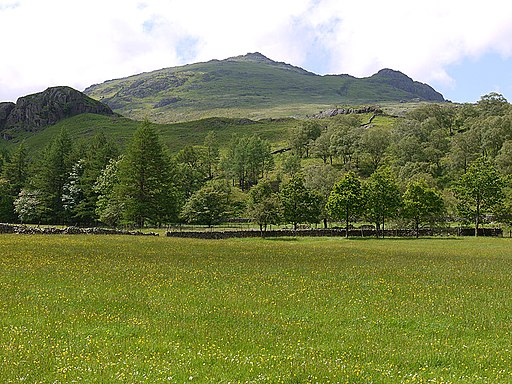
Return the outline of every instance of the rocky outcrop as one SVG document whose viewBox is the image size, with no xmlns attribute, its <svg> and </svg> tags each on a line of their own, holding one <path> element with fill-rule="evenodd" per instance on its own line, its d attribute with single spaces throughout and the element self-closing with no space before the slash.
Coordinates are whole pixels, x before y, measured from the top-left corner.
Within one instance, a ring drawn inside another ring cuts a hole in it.
<svg viewBox="0 0 512 384">
<path fill-rule="evenodd" d="M 366 113 L 382 114 L 383 112 L 379 107 L 371 106 L 364 106 L 366 107 L 354 108 L 336 108 L 323 111 L 311 117 L 319 119 L 323 118 L 332 117 L 339 115 L 358 114 L 368 114 Z"/>
<path fill-rule="evenodd" d="M 0 129 L 5 126 L 5 125 L 10 114 L 15 107 L 17 105 L 11 102 L 3 102 L 1 103 L 0 104 Z"/>
<path fill-rule="evenodd" d="M 10 103 L 0 103 L 0 131 L 8 130 L 31 131 L 37 131 L 47 126 L 55 124 L 63 119 L 84 113 L 89 113 L 107 115 L 113 115 L 113 111 L 107 106 L 70 87 L 60 86 L 62 87 L 52 87 L 42 92 L 19 98 L 16 104 Z"/>
<path fill-rule="evenodd" d="M 416 81 L 399 71 L 386 68 L 381 70 L 377 73 L 367 79 L 371 83 L 379 83 L 387 85 L 408 93 L 412 96 L 422 101 L 444 102 L 445 100 L 442 94 L 436 91 L 430 85 Z"/>
</svg>

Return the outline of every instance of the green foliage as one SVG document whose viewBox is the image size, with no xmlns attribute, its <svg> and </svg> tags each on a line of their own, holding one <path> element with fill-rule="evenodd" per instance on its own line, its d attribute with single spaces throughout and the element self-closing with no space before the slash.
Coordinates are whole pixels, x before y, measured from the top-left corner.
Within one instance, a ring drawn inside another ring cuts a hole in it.
<svg viewBox="0 0 512 384">
<path fill-rule="evenodd" d="M 283 218 L 285 222 L 292 223 L 296 230 L 299 223 L 318 223 L 320 219 L 322 206 L 321 205 L 322 198 L 317 191 L 309 190 L 304 184 L 302 176 L 296 173 L 289 181 L 283 183 L 280 193 L 280 198 L 283 208 Z"/>
<path fill-rule="evenodd" d="M 371 223 L 376 223 L 377 234 L 381 227 L 384 231 L 385 220 L 391 218 L 398 216 L 398 213 L 401 206 L 401 197 L 399 187 L 390 169 L 388 168 L 380 168 L 370 176 L 370 177 L 363 185 L 363 196 L 365 208 L 365 215 Z"/>
<path fill-rule="evenodd" d="M 42 219 L 46 216 L 48 209 L 44 204 L 43 199 L 42 193 L 37 190 L 23 189 L 20 192 L 18 197 L 13 202 L 15 211 L 21 223 L 40 223 Z"/>
<path fill-rule="evenodd" d="M 475 236 L 478 236 L 478 229 L 484 215 L 496 213 L 499 206 L 503 201 L 504 197 L 504 191 L 503 193 L 504 184 L 503 180 L 491 162 L 484 157 L 480 157 L 471 163 L 466 174 L 461 176 L 454 188 L 455 195 L 459 199 L 458 212 L 464 217 L 475 222 Z"/>
<path fill-rule="evenodd" d="M 226 156 L 222 160 L 221 165 L 227 177 L 236 180 L 239 187 L 243 190 L 247 189 L 256 184 L 259 179 L 264 177 L 274 166 L 274 161 L 271 152 L 271 147 L 269 142 L 254 135 L 249 137 L 241 137 L 237 136 L 233 137 Z"/>
<path fill-rule="evenodd" d="M 206 225 L 209 227 L 219 224 L 226 218 L 230 207 L 230 189 L 227 184 L 220 180 L 215 180 L 207 183 L 200 189 L 192 194 L 183 207 L 181 212 L 181 216 L 186 222 L 194 224 Z"/>
<path fill-rule="evenodd" d="M 487 116 L 492 115 L 494 116 L 499 115 L 503 115 L 510 112 L 510 106 L 507 100 L 503 95 L 496 92 L 492 92 L 481 97 L 481 98 L 477 104 L 477 106 L 482 113 Z"/>
<path fill-rule="evenodd" d="M 436 221 L 440 219 L 444 211 L 444 202 L 441 194 L 436 189 L 429 187 L 424 179 L 410 182 L 402 198 L 403 202 L 403 210 L 402 215 L 413 222 L 417 238 L 420 224 L 427 222 L 432 224 Z"/>
<path fill-rule="evenodd" d="M 263 180 L 249 190 L 249 199 L 247 203 L 247 213 L 251 219 L 259 225 L 261 231 L 267 229 L 267 226 L 280 223 L 282 216 L 282 206 L 278 194 L 272 188 L 271 182 L 267 180 Z"/>
<path fill-rule="evenodd" d="M 360 179 L 356 176 L 354 172 L 349 172 L 342 177 L 342 179 L 335 184 L 329 196 L 326 207 L 329 214 L 333 219 L 340 220 L 345 222 L 346 235 L 348 238 L 348 233 L 350 221 L 358 217 L 362 214 L 364 206 L 363 191 Z"/>
<path fill-rule="evenodd" d="M 360 143 L 363 160 L 367 162 L 367 169 L 366 173 L 371 174 L 382 164 L 387 150 L 391 143 L 390 139 L 390 135 L 388 131 L 382 128 L 375 128 L 371 129 L 368 129 L 362 134 Z"/>
<path fill-rule="evenodd" d="M 327 201 L 335 183 L 340 179 L 340 174 L 339 170 L 327 164 L 315 164 L 304 167 L 303 173 L 304 175 L 304 183 L 307 188 L 316 192 L 321 201 L 320 200 L 321 212 L 321 217 L 324 222 L 324 227 L 327 227 L 327 223 L 329 218 L 329 214 L 326 208 Z"/>
<path fill-rule="evenodd" d="M 281 118 L 291 116 L 303 116 L 327 109 L 340 104 L 361 104 L 408 100 L 420 97 L 427 100 L 435 99 L 440 101 L 441 97 L 426 86 L 412 81 L 404 75 L 380 73 L 369 78 L 359 79 L 348 76 L 316 76 L 306 71 L 287 65 L 270 61 L 265 62 L 249 60 L 230 59 L 219 61 L 213 61 L 160 70 L 105 82 L 91 87 L 85 91 L 89 96 L 107 103 L 116 111 L 125 116 L 141 120 L 146 116 L 155 121 L 166 122 L 190 120 L 219 116 L 243 118 Z"/>
<path fill-rule="evenodd" d="M 116 227 L 121 221 L 124 208 L 124 201 L 116 189 L 119 184 L 119 165 L 122 159 L 111 159 L 105 168 L 98 177 L 94 185 L 93 190 L 97 195 L 97 199 L 95 212 L 100 222 L 112 227 Z"/>
<path fill-rule="evenodd" d="M 18 197 L 22 189 L 26 184 L 28 176 L 28 166 L 27 155 L 23 142 L 14 149 L 10 155 L 3 155 L 4 160 L 0 180 L 0 222 L 16 222 L 18 217 L 15 211 L 14 202 Z"/>
<path fill-rule="evenodd" d="M 119 165 L 119 184 L 117 190 L 119 197 L 123 202 L 123 221 L 128 224 L 134 225 L 141 228 L 148 222 L 157 225 L 176 221 L 177 214 L 176 209 L 176 195 L 173 187 L 170 183 L 169 160 L 152 125 L 145 122 L 136 132 L 126 152 Z"/>
<path fill-rule="evenodd" d="M 30 184 L 33 186 L 32 190 L 37 190 L 39 193 L 39 198 L 43 207 L 44 216 L 41 218 L 45 222 L 49 222 L 62 224 L 68 222 L 69 217 L 65 209 L 63 200 L 64 188 L 73 164 L 72 153 L 72 142 L 66 130 L 62 130 L 46 147 L 42 155 L 42 159 L 36 164 L 36 170 L 33 174 Z"/>
<path fill-rule="evenodd" d="M 307 120 L 302 122 L 294 128 L 290 130 L 289 135 L 289 144 L 293 151 L 296 156 L 303 157 L 309 157 L 309 153 L 310 149 L 313 145 L 314 141 L 321 136 L 322 128 L 319 122 L 311 120 Z"/>
</svg>

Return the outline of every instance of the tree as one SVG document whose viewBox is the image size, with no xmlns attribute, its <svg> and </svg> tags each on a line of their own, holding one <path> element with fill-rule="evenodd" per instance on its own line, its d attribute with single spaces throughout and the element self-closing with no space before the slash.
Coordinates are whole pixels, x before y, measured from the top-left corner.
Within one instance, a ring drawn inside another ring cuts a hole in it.
<svg viewBox="0 0 512 384">
<path fill-rule="evenodd" d="M 17 196 L 26 183 L 28 175 L 28 164 L 27 155 L 24 143 L 22 141 L 11 154 L 8 159 L 4 164 L 2 172 L 3 176 L 8 182 L 10 186 L 10 195 Z"/>
<path fill-rule="evenodd" d="M 72 148 L 72 142 L 65 130 L 61 130 L 57 136 L 47 145 L 43 153 L 41 161 L 37 164 L 33 179 L 31 180 L 32 190 L 38 190 L 40 201 L 44 208 L 44 215 L 42 219 L 47 222 L 57 223 L 61 224 L 67 222 L 67 213 L 64 207 L 63 200 L 64 186 L 66 183 L 73 163 L 71 158 Z"/>
<path fill-rule="evenodd" d="M 175 183 L 179 191 L 180 199 L 184 201 L 188 199 L 194 192 L 200 189 L 209 178 L 208 172 L 209 172 L 208 166 L 205 164 L 205 160 L 202 152 L 200 148 L 191 146 L 184 146 L 174 158 L 176 171 L 174 175 Z"/>
<path fill-rule="evenodd" d="M 20 192 L 27 182 L 28 168 L 27 154 L 23 142 L 16 147 L 16 148 L 6 159 L 2 171 L 0 181 L 0 206 L 0 220 L 3 222 L 14 222 L 17 218 L 14 208 L 14 202 L 18 197 Z"/>
<path fill-rule="evenodd" d="M 22 189 L 18 197 L 14 202 L 15 211 L 19 218 L 21 223 L 34 222 L 40 222 L 41 218 L 45 216 L 45 212 L 47 209 L 42 202 L 42 199 L 40 191 L 34 190 Z"/>
<path fill-rule="evenodd" d="M 327 203 L 327 210 L 331 217 L 344 221 L 346 225 L 346 238 L 348 235 L 350 221 L 361 215 L 364 204 L 362 193 L 362 188 L 360 179 L 356 176 L 354 172 L 348 172 L 340 181 L 335 184 L 329 196 Z"/>
<path fill-rule="evenodd" d="M 205 150 L 205 154 L 204 158 L 206 167 L 208 171 L 208 178 L 213 180 L 214 171 L 218 164 L 219 160 L 219 147 L 217 139 L 214 131 L 209 131 L 206 136 L 203 143 Z"/>
<path fill-rule="evenodd" d="M 304 183 L 307 188 L 316 192 L 321 200 L 320 204 L 321 208 L 321 218 L 324 223 L 324 228 L 327 228 L 329 216 L 326 207 L 327 202 L 334 185 L 340 178 L 340 172 L 335 168 L 327 164 L 315 164 L 304 168 Z"/>
<path fill-rule="evenodd" d="M 207 183 L 200 189 L 192 194 L 183 207 L 181 214 L 182 218 L 187 222 L 193 224 L 207 225 L 209 227 L 219 224 L 226 218 L 228 210 L 230 206 L 230 191 L 229 186 L 224 183 L 220 180 L 215 180 Z"/>
<path fill-rule="evenodd" d="M 283 208 L 283 218 L 285 222 L 292 223 L 295 231 L 299 223 L 318 223 L 321 215 L 321 197 L 314 191 L 312 191 L 305 187 L 302 176 L 298 175 L 294 175 L 289 181 L 283 184 L 280 193 L 280 198 Z"/>
<path fill-rule="evenodd" d="M 112 159 L 99 176 L 94 186 L 94 192 L 98 195 L 95 212 L 100 221 L 111 227 L 117 226 L 121 221 L 122 215 L 124 208 L 124 201 L 118 192 L 119 184 L 119 164 L 122 159 Z"/>
<path fill-rule="evenodd" d="M 305 157 L 309 157 L 309 152 L 310 148 L 315 140 L 321 135 L 322 129 L 320 124 L 316 121 L 308 120 L 310 121 L 304 121 L 290 131 L 289 138 L 289 144 L 292 149 L 297 156 L 302 157 L 305 155 Z"/>
<path fill-rule="evenodd" d="M 335 153 L 333 146 L 331 144 L 331 139 L 333 135 L 333 129 L 324 129 L 318 138 L 314 141 L 312 146 L 311 151 L 314 156 L 322 159 L 325 165 L 328 159 L 332 166 L 333 155 L 334 157 Z"/>
<path fill-rule="evenodd" d="M 479 157 L 481 140 L 478 134 L 475 130 L 470 130 L 466 132 L 456 134 L 451 141 L 451 148 L 448 154 L 448 162 L 455 176 L 466 173 L 470 163 Z"/>
<path fill-rule="evenodd" d="M 413 221 L 416 233 L 416 237 L 419 237 L 419 229 L 421 223 L 428 222 L 432 222 L 439 218 L 444 211 L 444 202 L 440 193 L 433 188 L 429 187 L 424 179 L 420 179 L 409 183 L 402 198 L 403 202 L 403 209 L 402 213 L 405 218 Z"/>
<path fill-rule="evenodd" d="M 92 225 L 96 225 L 99 219 L 96 209 L 98 197 L 98 193 L 95 189 L 95 183 L 112 159 L 117 159 L 119 155 L 119 150 L 116 144 L 101 132 L 92 137 L 94 138 L 84 145 L 82 152 L 73 166 L 67 182 L 65 188 L 73 190 L 74 203 L 71 212 L 72 218 L 77 224 Z"/>
<path fill-rule="evenodd" d="M 268 225 L 277 224 L 280 222 L 282 214 L 282 207 L 277 193 L 272 190 L 272 184 L 266 180 L 260 182 L 249 191 L 249 199 L 247 203 L 247 213 L 260 227 L 260 231 L 266 230 Z"/>
<path fill-rule="evenodd" d="M 281 167 L 282 171 L 286 174 L 292 176 L 300 172 L 301 168 L 301 158 L 298 156 L 292 153 L 282 154 Z"/>
<path fill-rule="evenodd" d="M 336 157 L 340 158 L 345 166 L 349 166 L 357 157 L 356 154 L 361 142 L 361 137 L 364 131 L 360 126 L 360 121 L 352 117 L 338 115 L 334 121 L 333 125 L 331 126 L 332 132 L 330 139 L 331 151 Z"/>
<path fill-rule="evenodd" d="M 454 189 L 455 195 L 459 199 L 458 209 L 459 213 L 465 217 L 473 219 L 475 223 L 475 236 L 478 236 L 478 229 L 484 215 L 494 213 L 505 197 L 503 192 L 504 184 L 503 180 L 491 162 L 484 157 L 480 157 L 471 163 L 467 172 L 461 176 Z"/>
<path fill-rule="evenodd" d="M 504 143 L 495 159 L 496 164 L 503 175 L 512 175 L 512 140 L 508 140 L 504 142 Z"/>
<path fill-rule="evenodd" d="M 69 174 L 67 182 L 64 184 L 62 197 L 63 207 L 66 212 L 68 212 L 68 217 L 74 218 L 78 216 L 75 211 L 79 205 L 84 201 L 84 196 L 82 188 L 80 184 L 80 179 L 83 175 L 83 160 L 78 160 L 73 166 Z"/>
<path fill-rule="evenodd" d="M 227 155 L 222 162 L 222 167 L 227 177 L 231 178 L 237 182 L 241 190 L 245 190 L 258 182 L 258 179 L 263 177 L 274 167 L 274 163 L 269 142 L 256 136 L 246 137 L 237 137 L 235 136 L 230 144 Z"/>
<path fill-rule="evenodd" d="M 364 154 L 368 157 L 370 165 L 371 172 L 373 172 L 380 166 L 386 152 L 386 151 L 390 144 L 390 134 L 385 130 L 381 128 L 371 128 L 366 130 L 362 136 L 361 145 L 362 150 Z"/>
<path fill-rule="evenodd" d="M 480 100 L 477 103 L 477 108 L 481 110 L 483 114 L 488 116 L 491 115 L 496 116 L 500 116 L 506 114 L 510 109 L 510 105 L 507 100 L 503 95 L 496 92 L 492 92 L 482 96 Z"/>
<path fill-rule="evenodd" d="M 119 165 L 119 196 L 123 201 L 123 219 L 125 223 L 142 228 L 148 222 L 159 225 L 177 220 L 176 203 L 176 193 L 174 187 L 170 182 L 169 167 L 169 160 L 152 125 L 146 120 L 135 133 L 122 160 Z"/>
<path fill-rule="evenodd" d="M 382 234 L 384 238 L 384 225 L 386 219 L 396 216 L 401 205 L 401 197 L 399 188 L 389 168 L 380 168 L 374 172 L 363 186 L 363 192 L 365 208 L 365 214 L 368 219 L 376 225 L 377 235 L 378 237 L 381 225 L 382 227 Z"/>
</svg>

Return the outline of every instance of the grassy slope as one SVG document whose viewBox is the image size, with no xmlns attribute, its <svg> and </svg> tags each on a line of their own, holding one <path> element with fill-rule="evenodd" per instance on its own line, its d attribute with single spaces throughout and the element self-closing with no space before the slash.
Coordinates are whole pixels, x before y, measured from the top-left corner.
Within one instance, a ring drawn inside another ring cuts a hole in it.
<svg viewBox="0 0 512 384">
<path fill-rule="evenodd" d="M 163 143 L 174 153 L 178 151 L 186 145 L 201 145 L 209 131 L 214 131 L 221 146 L 225 146 L 234 134 L 245 135 L 256 134 L 263 138 L 268 139 L 276 148 L 283 144 L 289 128 L 295 125 L 297 121 L 292 119 L 252 121 L 224 118 L 212 118 L 195 121 L 171 124 L 155 124 L 156 129 L 160 136 Z M 10 147 L 24 139 L 27 146 L 34 153 L 38 152 L 62 129 L 66 129 L 74 140 L 86 139 L 92 137 L 98 132 L 103 131 L 105 135 L 111 137 L 122 146 L 130 140 L 135 130 L 140 126 L 141 122 L 120 117 L 114 118 L 99 115 L 83 114 L 65 120 L 38 133 L 33 133 L 22 135 L 12 142 L 3 142 Z"/>
<path fill-rule="evenodd" d="M 85 91 L 88 95 L 99 100 L 108 100 L 115 110 L 128 117 L 141 119 L 145 116 L 150 116 L 152 120 L 161 122 L 182 121 L 214 116 L 245 117 L 249 118 L 302 116 L 341 104 L 361 104 L 412 99 L 411 94 L 370 79 L 358 79 L 347 76 L 319 76 L 303 71 L 292 70 L 279 66 L 249 61 L 212 61 L 140 74 L 123 79 L 112 80 L 92 87 Z M 180 100 L 162 108 L 153 108 L 159 101 L 166 98 L 176 98 Z"/>
<path fill-rule="evenodd" d="M 295 119 L 264 119 L 257 121 L 251 121 L 247 119 L 219 118 L 211 118 L 195 121 L 170 124 L 155 124 L 156 129 L 164 143 L 174 154 L 186 145 L 201 145 L 208 131 L 215 131 L 220 147 L 225 147 L 234 134 L 243 135 L 250 135 L 255 134 L 270 141 L 274 149 L 286 146 L 286 140 L 289 129 L 300 122 Z M 11 148 L 23 139 L 32 154 L 38 154 L 52 138 L 62 129 L 66 129 L 75 141 L 92 137 L 98 132 L 102 131 L 123 146 L 130 140 L 135 130 L 140 126 L 141 122 L 121 117 L 112 117 L 90 114 L 82 114 L 62 121 L 37 133 L 23 133 L 14 140 L 9 142 L 3 141 L 0 147 Z M 391 128 L 397 119 L 384 116 L 378 116 L 372 123 L 376 126 Z M 362 123 L 368 122 L 370 115 L 359 115 Z M 328 125 L 328 119 L 319 121 Z"/>
<path fill-rule="evenodd" d="M 0 244 L 0 379 L 4 382 L 160 382 L 265 382 L 272 383 L 319 382 L 372 382 L 385 383 L 408 382 L 508 383 L 512 381 L 510 347 L 512 300 L 510 295 L 512 259 L 509 239 L 340 240 L 334 239 L 200 241 L 183 239 L 73 236 L 33 237 L 3 235 Z"/>
</svg>

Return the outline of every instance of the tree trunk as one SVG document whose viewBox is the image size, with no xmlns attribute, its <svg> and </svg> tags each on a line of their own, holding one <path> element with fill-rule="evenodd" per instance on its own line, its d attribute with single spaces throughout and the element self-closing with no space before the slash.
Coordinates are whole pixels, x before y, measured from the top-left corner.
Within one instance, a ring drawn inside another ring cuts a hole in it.
<svg viewBox="0 0 512 384">
<path fill-rule="evenodd" d="M 348 237 L 349 225 L 349 210 L 347 206 L 346 213 L 346 232 L 345 237 L 348 238 L 349 236 Z"/>
<path fill-rule="evenodd" d="M 478 232 L 480 220 L 480 203 L 477 199 L 476 215 L 475 230 L 475 237 L 478 237 Z"/>
</svg>

